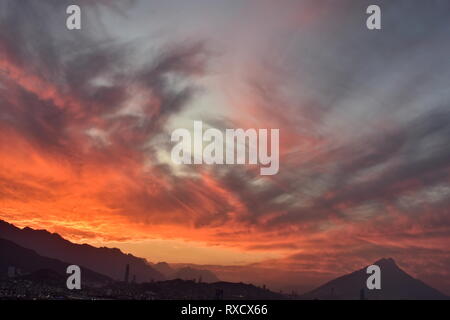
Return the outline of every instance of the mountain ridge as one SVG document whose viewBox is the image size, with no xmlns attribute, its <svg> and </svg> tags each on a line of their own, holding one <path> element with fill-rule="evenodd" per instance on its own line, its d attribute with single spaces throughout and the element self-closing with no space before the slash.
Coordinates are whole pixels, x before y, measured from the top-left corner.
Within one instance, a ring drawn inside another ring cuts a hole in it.
<svg viewBox="0 0 450 320">
<path fill-rule="evenodd" d="M 192 280 L 194 279 L 200 282 L 213 283 L 221 281 L 215 273 L 209 270 L 190 267 L 189 266 L 181 267 L 174 267 L 170 264 L 166 262 L 160 262 L 152 265 L 154 268 L 165 276 L 167 280 L 179 279 L 184 280 Z"/>
<path fill-rule="evenodd" d="M 36 253 L 34 250 L 22 247 L 11 241 L 0 238 L 0 275 L 6 275 L 9 267 L 14 267 L 17 274 L 14 276 L 21 276 L 25 273 L 35 274 L 43 271 L 44 270 L 51 270 L 59 275 L 62 280 L 61 286 L 65 285 L 65 280 L 67 276 L 66 271 L 67 267 L 72 264 L 72 263 L 42 256 Z M 112 279 L 104 275 L 98 273 L 86 268 L 82 267 L 83 280 L 89 283 L 105 284 L 111 282 Z"/>
<path fill-rule="evenodd" d="M 96 247 L 86 244 L 76 244 L 64 239 L 61 235 L 44 230 L 36 230 L 29 227 L 19 228 L 3 220 L 0 220 L 0 233 L 2 238 L 13 242 L 22 247 L 30 249 L 42 256 L 57 259 L 63 261 L 70 261 L 75 264 L 88 268 L 94 271 L 120 281 L 124 281 L 126 265 L 130 265 L 130 279 L 135 276 L 138 282 L 165 280 L 165 277 L 151 266 L 145 259 L 137 257 L 131 254 L 125 254 L 119 248 Z"/>
</svg>

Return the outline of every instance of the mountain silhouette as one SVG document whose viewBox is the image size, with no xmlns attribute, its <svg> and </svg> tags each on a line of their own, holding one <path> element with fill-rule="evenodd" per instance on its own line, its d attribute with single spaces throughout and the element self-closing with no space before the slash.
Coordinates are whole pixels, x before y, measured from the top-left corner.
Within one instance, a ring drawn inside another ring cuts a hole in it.
<svg viewBox="0 0 450 320">
<path fill-rule="evenodd" d="M 213 283 L 221 281 L 212 271 L 207 270 L 188 267 L 175 268 L 165 262 L 160 262 L 156 264 L 154 264 L 151 266 L 161 273 L 168 279 L 194 280 L 206 283 Z"/>
<path fill-rule="evenodd" d="M 367 267 L 346 275 L 337 278 L 303 295 L 301 299 L 336 299 L 353 300 L 358 299 L 381 300 L 439 300 L 450 298 L 419 280 L 414 278 L 398 267 L 395 261 L 391 258 L 384 258 L 375 262 L 374 265 L 379 265 L 381 272 L 381 290 L 374 289 L 370 291 L 367 287 L 366 282 L 370 275 L 366 271 Z"/>
<path fill-rule="evenodd" d="M 209 283 L 213 283 L 218 282 L 220 281 L 218 277 L 212 272 L 208 270 L 196 269 L 189 267 L 183 267 L 185 268 L 178 269 L 172 276 L 172 278 L 176 279 L 189 280 L 195 279 L 197 280 L 201 280 L 201 282 Z"/>
<path fill-rule="evenodd" d="M 67 276 L 66 269 L 71 263 L 65 262 L 55 259 L 44 257 L 39 255 L 33 250 L 24 248 L 8 240 L 0 239 L 0 276 L 6 275 L 9 267 L 14 267 L 16 273 L 18 277 L 39 282 L 45 282 L 54 284 L 65 288 Z M 85 268 L 81 268 L 83 283 L 92 284 L 105 284 L 111 282 L 110 278 L 101 274 L 97 273 Z"/>
<path fill-rule="evenodd" d="M 220 281 L 213 272 L 189 267 L 176 268 L 166 263 L 151 264 L 144 259 L 123 253 L 118 248 L 95 247 L 85 244 L 76 244 L 64 239 L 60 235 L 43 230 L 35 230 L 28 227 L 21 229 L 0 219 L 0 275 L 5 274 L 10 266 L 14 266 L 27 273 L 27 277 L 53 279 L 52 281 L 61 281 L 66 278 L 66 269 L 68 265 L 73 264 L 82 267 L 83 279 L 95 282 L 106 282 L 109 278 L 120 281 L 124 280 L 126 267 L 129 266 L 129 279 L 136 278 L 136 282 L 141 283 L 171 279 L 194 280 L 204 283 L 216 283 Z M 368 299 L 372 300 L 399 299 L 450 299 L 446 295 L 404 272 L 392 258 L 384 258 L 373 263 L 381 268 L 381 289 L 369 290 L 366 285 L 367 278 L 371 275 L 366 272 L 367 267 L 337 278 L 301 296 L 300 299 Z M 185 282 L 172 282 L 183 284 Z"/>
<path fill-rule="evenodd" d="M 177 271 L 171 267 L 168 263 L 164 262 L 158 262 L 160 263 L 152 264 L 152 266 L 153 268 L 162 274 L 168 279 L 169 279 L 173 276 L 172 275 Z"/>
<path fill-rule="evenodd" d="M 45 230 L 37 230 L 27 227 L 21 229 L 0 219 L 0 234 L 2 238 L 13 242 L 20 246 L 30 249 L 42 256 L 69 262 L 78 265 L 120 281 L 124 281 L 126 265 L 129 265 L 130 280 L 135 276 L 137 282 L 156 281 L 166 279 L 161 273 L 152 268 L 145 259 L 136 257 L 130 254 L 126 254 L 117 248 L 95 247 L 85 244 L 75 244 L 63 238 L 58 234 L 49 232 Z"/>
</svg>

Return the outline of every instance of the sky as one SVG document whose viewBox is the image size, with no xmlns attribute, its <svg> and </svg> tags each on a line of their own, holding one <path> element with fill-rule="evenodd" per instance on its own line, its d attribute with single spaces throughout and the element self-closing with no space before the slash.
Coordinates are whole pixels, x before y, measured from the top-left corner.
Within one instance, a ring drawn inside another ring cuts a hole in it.
<svg viewBox="0 0 450 320">
<path fill-rule="evenodd" d="M 174 1 L 31 1 L 0 0 L 0 218 L 22 227 L 27 226 L 54 231 L 75 242 L 117 247 L 154 262 L 265 266 L 302 275 L 329 275 L 352 271 L 384 257 L 393 257 L 405 270 L 450 294 L 450 90 L 450 41 L 450 1 L 416 1 L 247 0 L 216 1 L 196 0 Z M 253 165 L 175 165 L 170 161 L 171 133 L 175 128 L 190 128 L 196 119 L 214 128 L 280 128 L 280 170 L 275 176 L 261 176 Z M 82 30 L 66 30 L 66 6 L 76 3 L 81 6 Z M 382 30 L 372 31 L 366 28 L 368 4 L 379 4 L 382 11 Z"/>
</svg>

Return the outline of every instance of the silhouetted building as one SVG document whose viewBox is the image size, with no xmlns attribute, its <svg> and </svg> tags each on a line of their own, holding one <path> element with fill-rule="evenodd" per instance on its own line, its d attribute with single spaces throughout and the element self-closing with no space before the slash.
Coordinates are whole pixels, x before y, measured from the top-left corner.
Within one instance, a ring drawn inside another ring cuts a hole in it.
<svg viewBox="0 0 450 320">
<path fill-rule="evenodd" d="M 360 291 L 360 300 L 366 300 L 365 295 L 365 291 L 363 287 Z"/>
<path fill-rule="evenodd" d="M 224 294 L 223 289 L 216 289 L 215 299 L 218 300 L 223 300 L 223 298 Z"/>
<path fill-rule="evenodd" d="M 7 273 L 9 278 L 11 278 L 15 277 L 16 273 L 16 271 L 14 266 L 9 266 L 8 269 L 8 273 Z"/>
<path fill-rule="evenodd" d="M 129 277 L 130 267 L 128 263 L 126 266 L 124 279 L 125 283 L 128 283 L 129 281 Z"/>
</svg>

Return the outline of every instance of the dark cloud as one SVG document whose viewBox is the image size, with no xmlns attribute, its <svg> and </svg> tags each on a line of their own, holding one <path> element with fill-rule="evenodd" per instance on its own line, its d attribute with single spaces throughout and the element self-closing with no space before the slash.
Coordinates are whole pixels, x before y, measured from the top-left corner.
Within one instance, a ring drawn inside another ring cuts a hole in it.
<svg viewBox="0 0 450 320">
<path fill-rule="evenodd" d="M 2 118 L 32 139 L 45 144 L 65 144 L 73 148 L 77 147 L 77 138 L 67 134 L 71 125 L 86 129 L 96 126 L 104 130 L 117 128 L 110 137 L 116 142 L 131 148 L 138 147 L 152 135 L 160 132 L 165 121 L 173 114 L 180 112 L 195 92 L 195 88 L 189 85 L 180 90 L 176 89 L 166 78 L 170 75 L 186 78 L 203 72 L 205 57 L 202 44 L 171 46 L 160 53 L 150 64 L 131 67 L 130 59 L 134 58 L 130 43 L 121 44 L 113 41 L 98 44 L 96 36 L 90 36 L 90 29 L 82 33 L 72 33 L 65 31 L 65 14 L 57 14 L 67 6 L 62 2 L 43 1 L 38 4 L 32 1 L 25 2 L 7 1 L 3 4 L 3 16 L 1 20 L 0 43 L 2 50 L 2 58 L 14 70 L 3 70 L 7 76 L 2 79 L 6 86 L 3 91 L 14 89 L 15 97 L 3 96 Z M 128 115 L 114 116 L 135 93 L 129 90 L 134 86 L 151 97 L 142 106 L 143 115 L 152 115 L 147 118 Z M 7 75 L 13 73 L 17 68 L 21 73 L 18 77 L 34 76 L 33 89 L 15 87 Z M 106 2 L 81 2 L 86 10 L 103 6 L 118 9 L 118 1 Z M 96 80 L 106 82 L 106 84 L 96 84 Z"/>
</svg>

